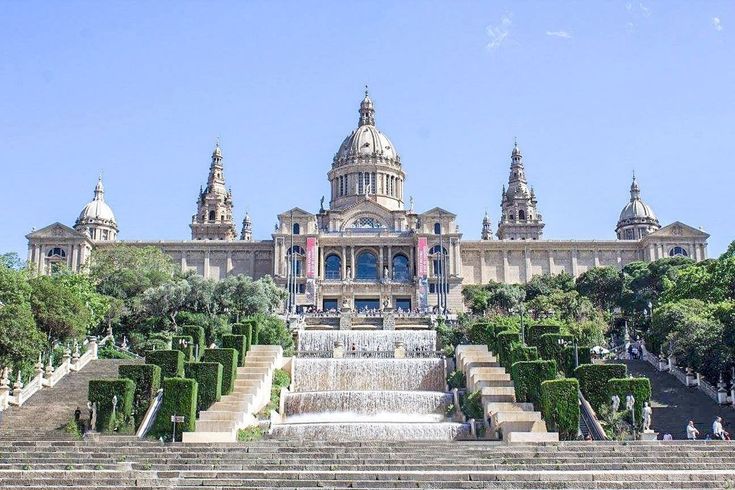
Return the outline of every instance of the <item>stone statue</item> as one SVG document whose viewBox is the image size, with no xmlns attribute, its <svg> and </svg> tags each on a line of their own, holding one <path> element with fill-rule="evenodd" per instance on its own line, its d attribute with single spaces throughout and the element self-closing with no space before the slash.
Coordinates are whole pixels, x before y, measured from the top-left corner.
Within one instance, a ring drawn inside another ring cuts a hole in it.
<svg viewBox="0 0 735 490">
<path fill-rule="evenodd" d="M 90 426 L 90 430 L 94 432 L 95 430 L 96 432 L 97 416 L 97 403 L 95 402 L 93 403 L 92 404 L 91 411 Z"/>
<path fill-rule="evenodd" d="M 320 212 L 324 212 L 324 202 L 325 198 L 323 195 L 320 200 Z"/>
<path fill-rule="evenodd" d="M 620 397 L 617 395 L 613 395 L 611 398 L 611 406 L 613 414 L 614 414 L 618 411 L 620 404 Z"/>
<path fill-rule="evenodd" d="M 414 200 L 413 196 L 410 196 L 409 199 L 409 211 L 413 211 L 414 205 Z"/>
<path fill-rule="evenodd" d="M 644 403 L 643 411 L 643 431 L 649 431 L 651 423 L 652 415 L 652 409 L 647 401 Z"/>
<path fill-rule="evenodd" d="M 629 410 L 633 410 L 635 402 L 635 398 L 632 394 L 628 394 L 626 397 L 626 409 Z"/>
</svg>

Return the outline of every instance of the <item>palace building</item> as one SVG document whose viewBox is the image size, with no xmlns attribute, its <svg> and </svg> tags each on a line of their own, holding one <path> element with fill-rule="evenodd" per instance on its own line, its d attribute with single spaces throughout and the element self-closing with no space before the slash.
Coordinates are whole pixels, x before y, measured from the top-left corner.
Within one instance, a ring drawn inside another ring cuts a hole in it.
<svg viewBox="0 0 735 490">
<path fill-rule="evenodd" d="M 462 309 L 461 286 L 488 282 L 523 283 L 535 275 L 566 272 L 576 277 L 592 267 L 609 266 L 620 268 L 633 261 L 650 261 L 669 256 L 687 256 L 697 261 L 707 258 L 708 234 L 678 221 L 662 227 L 651 207 L 642 200 L 640 187 L 634 176 L 629 197 L 617 221 L 614 240 L 543 240 L 544 223 L 537 197 L 528 182 L 521 149 L 516 143 L 511 151 L 508 183 L 502 188 L 500 217 L 495 235 L 487 212 L 482 220 L 480 240 L 464 240 L 453 213 L 438 206 L 424 212 L 414 211 L 412 200 L 405 201 L 404 186 L 407 175 L 396 147 L 376 125 L 374 104 L 366 91 L 360 106 L 357 126 L 342 142 L 332 160 L 328 176 L 331 196 L 327 207 L 324 202 L 316 213 L 297 208 L 282 212 L 270 240 L 253 241 L 251 219 L 246 213 L 238 236 L 233 210 L 233 195 L 226 186 L 223 153 L 218 143 L 212 154 L 207 183 L 200 191 L 191 223 L 191 239 L 178 241 L 138 241 L 118 240 L 118 222 L 106 201 L 102 179 L 97 182 L 92 200 L 86 204 L 72 227 L 57 222 L 28 234 L 28 258 L 39 273 L 49 273 L 58 262 L 79 271 L 94 249 L 122 244 L 159 247 L 185 270 L 192 270 L 208 278 L 219 279 L 232 274 L 244 274 L 257 278 L 268 275 L 290 291 L 289 306 L 296 310 L 308 307 L 332 311 L 348 304 L 357 309 L 378 309 L 387 304 L 399 309 L 430 309 L 442 305 L 456 312 Z"/>
</svg>

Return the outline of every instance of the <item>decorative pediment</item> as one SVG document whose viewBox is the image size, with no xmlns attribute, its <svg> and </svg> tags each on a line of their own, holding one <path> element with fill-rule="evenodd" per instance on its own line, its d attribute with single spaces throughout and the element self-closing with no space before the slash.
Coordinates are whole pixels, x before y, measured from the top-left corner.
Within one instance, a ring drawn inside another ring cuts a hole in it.
<svg viewBox="0 0 735 490">
<path fill-rule="evenodd" d="M 450 212 L 442 208 L 438 207 L 435 207 L 425 212 L 420 214 L 420 216 L 425 217 L 441 216 L 444 217 L 456 218 L 456 214 Z"/>
<path fill-rule="evenodd" d="M 678 221 L 677 221 L 649 234 L 646 238 L 650 237 L 653 238 L 674 238 L 683 237 L 690 238 L 707 239 L 710 235 L 698 229 Z"/>
<path fill-rule="evenodd" d="M 88 239 L 87 235 L 59 222 L 57 222 L 50 225 L 25 235 L 28 240 L 50 238 L 63 239 Z"/>
<path fill-rule="evenodd" d="M 315 215 L 304 210 L 298 207 L 295 207 L 282 213 L 277 216 L 280 218 L 289 218 L 293 214 L 294 217 L 314 217 Z"/>
</svg>

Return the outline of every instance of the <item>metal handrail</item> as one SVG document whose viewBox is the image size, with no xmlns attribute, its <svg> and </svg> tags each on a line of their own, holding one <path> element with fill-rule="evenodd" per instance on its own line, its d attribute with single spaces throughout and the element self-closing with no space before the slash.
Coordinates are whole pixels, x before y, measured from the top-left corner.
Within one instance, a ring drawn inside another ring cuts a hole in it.
<svg viewBox="0 0 735 490">
<path fill-rule="evenodd" d="M 578 395 L 580 406 L 580 419 L 589 429 L 589 433 L 593 440 L 608 440 L 607 436 L 594 411 L 591 406 L 583 396 L 579 390 Z"/>
</svg>

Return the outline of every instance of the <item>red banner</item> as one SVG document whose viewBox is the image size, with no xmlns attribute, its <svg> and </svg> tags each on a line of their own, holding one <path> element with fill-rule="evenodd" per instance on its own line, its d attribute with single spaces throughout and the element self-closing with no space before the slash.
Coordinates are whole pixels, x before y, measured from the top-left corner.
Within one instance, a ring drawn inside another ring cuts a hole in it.
<svg viewBox="0 0 735 490">
<path fill-rule="evenodd" d="M 418 269 L 417 274 L 419 278 L 424 277 L 428 277 L 429 268 L 428 255 L 428 241 L 426 237 L 418 237 L 417 256 L 417 261 Z"/>
<path fill-rule="evenodd" d="M 307 237 L 306 242 L 306 275 L 307 279 L 312 279 L 316 277 L 317 263 L 317 254 L 316 237 Z"/>
</svg>

